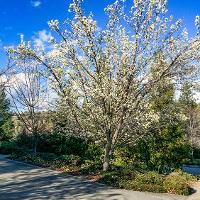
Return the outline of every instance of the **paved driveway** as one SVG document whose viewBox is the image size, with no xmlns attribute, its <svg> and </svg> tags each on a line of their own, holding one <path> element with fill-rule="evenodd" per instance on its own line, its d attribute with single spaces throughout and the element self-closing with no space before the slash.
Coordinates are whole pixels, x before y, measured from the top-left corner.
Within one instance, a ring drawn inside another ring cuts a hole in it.
<svg viewBox="0 0 200 200">
<path fill-rule="evenodd" d="M 101 184 L 96 183 L 92 181 L 87 180 L 77 177 L 63 174 L 59 172 L 54 171 L 40 168 L 22 163 L 6 159 L 5 157 L 0 155 L 0 200 L 34 200 L 38 199 L 59 200 L 63 199 L 76 200 L 139 200 L 185 200 L 185 197 L 165 194 L 158 194 L 130 191 L 113 189 Z"/>
</svg>

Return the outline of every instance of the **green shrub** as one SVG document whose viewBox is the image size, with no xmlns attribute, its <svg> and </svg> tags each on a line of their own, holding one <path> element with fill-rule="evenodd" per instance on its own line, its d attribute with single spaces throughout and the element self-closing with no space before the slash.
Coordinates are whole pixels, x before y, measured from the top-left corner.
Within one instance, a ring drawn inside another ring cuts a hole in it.
<svg viewBox="0 0 200 200">
<path fill-rule="evenodd" d="M 187 164 L 196 165 L 200 165 L 200 159 L 190 159 L 192 160 L 187 163 Z"/>
<path fill-rule="evenodd" d="M 190 159 L 191 155 L 191 148 L 189 143 L 186 137 L 184 130 L 180 124 L 173 122 L 176 124 L 162 126 L 162 129 L 159 129 L 155 126 L 153 126 L 149 129 L 150 137 L 140 141 L 139 142 L 136 147 L 137 153 L 136 152 L 137 158 L 137 160 L 144 162 L 149 170 L 158 171 L 159 173 L 163 173 L 170 172 L 171 170 L 179 168 L 181 164 L 185 163 Z"/>
<path fill-rule="evenodd" d="M 121 181 L 120 183 L 120 187 L 122 187 L 128 189 L 136 190 L 141 191 L 158 192 L 164 192 L 163 183 L 163 176 L 155 172 L 147 172 L 145 173 L 137 173 L 134 179 L 127 182 L 125 181 Z"/>
<path fill-rule="evenodd" d="M 140 191 L 159 192 L 167 192 L 175 194 L 184 195 L 188 195 L 189 193 L 189 187 L 190 183 L 196 180 L 194 177 L 188 174 L 181 171 L 174 172 L 167 175 L 157 173 L 157 172 L 152 171 L 141 173 L 142 172 L 132 171 L 129 169 L 120 169 L 122 170 L 113 171 L 105 173 L 100 179 L 99 181 L 107 184 L 112 186 L 124 189 Z"/>
<path fill-rule="evenodd" d="M 43 152 L 55 153 L 55 154 L 59 155 L 66 154 L 70 155 L 72 154 L 80 156 L 82 156 L 84 155 L 86 150 L 87 150 L 87 142 L 83 139 L 78 137 L 70 136 L 70 137 L 62 133 L 45 133 L 47 134 L 42 134 L 39 136 L 38 147 L 38 151 Z"/>
<path fill-rule="evenodd" d="M 4 142 L 0 142 L 0 153 L 3 154 L 8 154 L 17 153 L 21 154 L 23 152 L 22 149 L 20 149 L 14 141 L 2 141 Z"/>
<path fill-rule="evenodd" d="M 111 171 L 113 172 L 108 172 L 103 175 L 100 179 L 99 182 L 101 182 L 112 186 L 119 187 L 119 182 L 121 178 L 120 173 L 117 171 Z"/>
<path fill-rule="evenodd" d="M 99 180 L 99 181 L 113 186 L 123 188 L 127 188 L 122 186 L 124 185 L 122 184 L 121 184 L 124 180 L 124 183 L 130 181 L 128 180 L 132 180 L 135 176 L 136 172 L 132 170 L 127 168 L 117 167 L 118 168 L 113 171 L 107 172 L 106 171 L 103 175 Z"/>
<path fill-rule="evenodd" d="M 184 195 L 188 195 L 189 193 L 189 187 L 191 183 L 191 182 L 196 181 L 196 178 L 191 175 L 188 174 L 181 171 L 175 171 L 166 176 L 166 177 L 163 183 L 164 187 L 166 191 L 166 192 L 174 194 Z"/>
<path fill-rule="evenodd" d="M 30 134 L 28 134 L 24 132 L 23 132 L 19 134 L 18 134 L 16 138 L 16 142 L 18 146 L 23 146 L 21 147 L 29 148 L 31 149 L 33 145 L 33 136 Z"/>
<path fill-rule="evenodd" d="M 57 155 L 53 153 L 48 153 L 40 152 L 36 154 L 38 155 L 37 156 L 42 158 L 47 161 L 51 162 L 57 159 L 58 156 Z"/>
<path fill-rule="evenodd" d="M 80 164 L 81 160 L 82 159 L 78 156 L 72 155 L 62 155 L 56 158 L 58 159 L 55 160 L 58 160 L 67 165 L 76 165 Z"/>
<path fill-rule="evenodd" d="M 163 176 L 153 171 L 149 171 L 151 172 L 141 173 L 136 174 L 135 179 L 135 181 L 139 182 L 137 183 L 152 184 L 158 184 L 162 185 L 163 181 Z"/>
<path fill-rule="evenodd" d="M 92 174 L 101 172 L 102 168 L 102 163 L 98 161 L 88 160 L 84 160 L 82 164 L 81 165 L 81 172 L 87 174 Z"/>
<path fill-rule="evenodd" d="M 132 164 L 135 159 L 135 156 L 133 147 L 132 147 L 128 145 L 124 146 L 125 145 L 121 146 L 120 146 L 116 148 L 112 159 L 112 165 L 122 167 L 126 167 L 131 164 Z"/>
<path fill-rule="evenodd" d="M 91 160 L 95 162 L 96 163 L 102 163 L 103 156 L 104 152 L 103 149 L 98 146 L 94 144 L 89 144 L 87 150 L 85 151 L 84 158 L 86 160 Z"/>
<path fill-rule="evenodd" d="M 124 180 L 120 180 L 119 185 L 120 188 L 131 190 L 142 191 L 147 192 L 145 191 L 152 192 L 156 192 L 160 193 L 165 192 L 164 187 L 163 189 L 163 185 L 156 184 L 150 183 L 152 184 L 147 184 L 135 181 L 136 180 L 128 181 Z"/>
<path fill-rule="evenodd" d="M 8 113 L 4 113 L 4 120 L 0 122 L 0 140 L 3 141 L 9 141 L 14 138 L 14 134 L 13 123 L 11 117 L 12 116 Z"/>
</svg>

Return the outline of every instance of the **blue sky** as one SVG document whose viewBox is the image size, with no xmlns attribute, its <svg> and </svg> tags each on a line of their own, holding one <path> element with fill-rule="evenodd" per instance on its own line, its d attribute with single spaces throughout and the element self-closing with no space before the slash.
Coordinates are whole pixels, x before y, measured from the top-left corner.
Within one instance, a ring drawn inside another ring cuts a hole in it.
<svg viewBox="0 0 200 200">
<path fill-rule="evenodd" d="M 54 19 L 58 19 L 62 21 L 66 18 L 70 16 L 68 12 L 68 4 L 72 1 L 68 0 L 0 0 L 0 45 L 2 50 L 2 46 L 7 46 L 16 45 L 19 41 L 19 36 L 22 32 L 25 36 L 25 39 L 28 40 L 32 38 L 43 37 L 48 40 L 48 28 L 47 21 Z M 188 29 L 190 37 L 195 33 L 194 20 L 195 16 L 200 14 L 200 0 L 168 0 L 168 5 L 169 13 L 173 15 L 175 19 L 176 18 L 182 18 L 185 24 Z M 103 26 L 105 23 L 104 7 L 108 4 L 112 3 L 114 0 L 84 0 L 84 7 L 86 11 L 92 11 L 99 26 Z M 0 65 L 6 61 L 1 49 L 0 53 Z M 128 0 L 126 1 L 130 2 L 133 0 Z M 46 32 L 43 30 L 47 30 Z"/>
</svg>

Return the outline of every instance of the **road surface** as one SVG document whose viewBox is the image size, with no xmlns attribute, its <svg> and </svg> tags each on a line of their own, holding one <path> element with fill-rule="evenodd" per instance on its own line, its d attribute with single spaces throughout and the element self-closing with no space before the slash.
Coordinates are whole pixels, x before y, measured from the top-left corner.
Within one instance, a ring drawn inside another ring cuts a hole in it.
<svg viewBox="0 0 200 200">
<path fill-rule="evenodd" d="M 159 194 L 140 192 L 121 190 L 109 188 L 109 187 L 102 184 L 96 183 L 92 181 L 83 179 L 78 177 L 64 174 L 53 170 L 45 169 L 11 160 L 8 159 L 4 156 L 0 155 L 0 200 L 38 200 L 36 199 L 60 200 L 64 199 L 71 200 L 133 200 L 184 200 L 188 198 L 180 196 L 164 194 Z"/>
</svg>

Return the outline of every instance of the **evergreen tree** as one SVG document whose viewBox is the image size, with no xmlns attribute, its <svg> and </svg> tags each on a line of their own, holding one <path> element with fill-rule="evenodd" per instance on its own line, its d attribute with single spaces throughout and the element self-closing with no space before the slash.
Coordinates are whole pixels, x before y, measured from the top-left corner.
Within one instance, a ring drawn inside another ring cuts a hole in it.
<svg viewBox="0 0 200 200">
<path fill-rule="evenodd" d="M 168 80 L 164 81 L 166 82 L 161 82 L 159 87 L 157 89 L 151 96 L 150 102 L 152 106 L 153 111 L 157 117 L 157 121 L 152 122 L 150 129 L 148 131 L 148 136 L 140 143 L 139 148 L 140 154 L 142 151 L 142 160 L 146 163 L 148 168 L 162 172 L 168 169 L 175 168 L 179 166 L 183 162 L 187 161 L 190 156 L 190 147 L 186 137 L 186 135 L 183 122 L 180 117 L 180 111 L 177 106 L 177 102 L 174 100 L 175 90 L 175 86 Z"/>
<path fill-rule="evenodd" d="M 181 95 L 179 99 L 179 105 L 181 109 L 182 113 L 182 114 L 184 117 L 184 121 L 185 131 L 187 134 L 188 139 L 190 142 L 191 146 L 192 160 L 193 158 L 193 153 L 195 149 L 199 149 L 200 147 L 200 135 L 199 131 L 200 123 L 200 118 L 199 113 L 200 113 L 198 104 L 197 103 L 194 98 L 193 92 L 194 88 L 191 86 L 193 85 L 188 82 L 186 82 L 183 86 L 182 88 Z"/>
<path fill-rule="evenodd" d="M 12 121 L 11 114 L 9 111 L 10 104 L 9 100 L 6 96 L 5 89 L 3 85 L 1 85 L 0 88 L 0 140 L 3 141 L 11 139 L 13 136 L 13 125 Z"/>
</svg>

